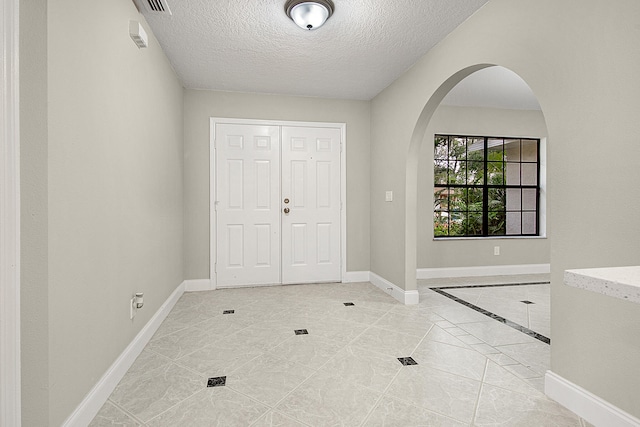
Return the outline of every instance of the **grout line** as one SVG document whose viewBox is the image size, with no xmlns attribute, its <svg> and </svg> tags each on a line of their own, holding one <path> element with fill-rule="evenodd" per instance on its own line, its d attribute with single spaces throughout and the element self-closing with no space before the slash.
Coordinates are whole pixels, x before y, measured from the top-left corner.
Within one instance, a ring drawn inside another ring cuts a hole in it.
<svg viewBox="0 0 640 427">
<path fill-rule="evenodd" d="M 132 413 L 111 399 L 111 395 L 106 401 L 110 403 L 126 415 L 127 415 L 135 421 L 140 423 L 141 424 L 145 424 L 144 422 Z"/>
<path fill-rule="evenodd" d="M 480 384 L 480 388 L 478 394 L 476 402 L 472 419 L 471 425 L 475 425 L 477 414 L 479 408 L 481 396 L 484 388 L 486 375 L 487 375 L 487 371 L 490 360 L 490 359 L 487 358 L 484 370 Z"/>
<path fill-rule="evenodd" d="M 186 398 L 180 401 L 163 411 L 155 415 L 151 418 L 147 420 L 145 424 L 157 418 L 171 410 L 197 394 L 204 392 L 206 389 L 206 387 L 203 387 L 203 388 L 197 391 Z"/>
<path fill-rule="evenodd" d="M 402 370 L 406 366 L 401 366 L 396 373 L 392 379 L 382 392 L 372 407 L 372 408 L 367 414 L 363 420 L 360 424 L 360 426 L 365 425 L 383 398 L 388 397 L 393 399 L 393 396 L 387 396 L 388 391 L 391 386 L 397 378 Z"/>
</svg>

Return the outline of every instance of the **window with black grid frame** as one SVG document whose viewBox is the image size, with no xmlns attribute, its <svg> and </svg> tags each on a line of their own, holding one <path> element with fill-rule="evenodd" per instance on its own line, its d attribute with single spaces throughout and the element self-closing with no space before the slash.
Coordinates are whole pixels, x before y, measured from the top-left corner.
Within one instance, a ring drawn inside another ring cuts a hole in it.
<svg viewBox="0 0 640 427">
<path fill-rule="evenodd" d="M 436 134 L 434 148 L 434 238 L 459 237 L 534 236 L 539 236 L 540 154 L 540 139 L 476 136 L 446 135 Z"/>
</svg>

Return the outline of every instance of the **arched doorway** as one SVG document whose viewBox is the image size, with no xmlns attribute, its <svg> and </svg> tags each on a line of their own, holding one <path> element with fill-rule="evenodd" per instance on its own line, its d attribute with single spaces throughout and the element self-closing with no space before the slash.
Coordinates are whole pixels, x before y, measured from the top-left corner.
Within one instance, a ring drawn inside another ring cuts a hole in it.
<svg viewBox="0 0 640 427">
<path fill-rule="evenodd" d="M 456 268 L 479 276 L 484 271 L 504 272 L 511 271 L 519 273 L 549 272 L 549 245 L 546 239 L 528 239 L 534 237 L 546 237 L 546 173 L 546 145 L 547 127 L 536 97 L 523 79 L 509 69 L 491 64 L 480 64 L 462 69 L 443 82 L 426 103 L 414 128 L 406 160 L 405 282 L 408 289 L 417 289 L 416 270 L 424 274 L 450 274 Z M 434 132 L 493 137 L 539 137 L 542 152 L 537 166 L 541 166 L 537 192 L 541 197 L 536 202 L 535 212 L 530 213 L 534 219 L 536 232 L 522 229 L 519 237 L 513 230 L 514 211 L 502 215 L 502 229 L 488 229 L 486 211 L 484 221 L 484 239 L 477 239 L 477 233 L 460 233 L 475 239 L 462 242 L 444 239 L 439 235 L 434 239 L 434 226 L 428 219 L 427 198 L 432 201 L 433 194 L 429 194 L 433 186 L 424 170 L 429 168 L 433 171 L 433 148 L 425 148 L 422 154 L 423 166 L 419 165 L 422 147 L 426 138 L 432 145 Z M 456 250 L 471 251 L 471 247 L 479 253 L 453 260 Z M 443 99 L 451 105 L 452 97 L 447 95 L 451 92 L 454 96 L 453 105 L 440 108 Z M 498 257 L 500 245 L 504 245 L 507 255 Z M 533 251 L 536 255 L 530 259 L 523 254 Z M 429 262 L 425 262 L 425 252 L 430 252 Z M 509 264 L 518 264 L 520 270 L 512 268 Z M 505 226 L 505 216 L 509 220 Z"/>
</svg>

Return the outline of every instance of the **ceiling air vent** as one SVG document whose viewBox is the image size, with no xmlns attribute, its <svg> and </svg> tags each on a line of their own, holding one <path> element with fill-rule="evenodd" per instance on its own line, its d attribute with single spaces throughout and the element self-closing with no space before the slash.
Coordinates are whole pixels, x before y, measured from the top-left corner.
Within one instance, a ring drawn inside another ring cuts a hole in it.
<svg viewBox="0 0 640 427">
<path fill-rule="evenodd" d="M 172 13 L 166 0 L 134 0 L 140 12 L 148 12 L 156 14 L 171 15 Z"/>
</svg>

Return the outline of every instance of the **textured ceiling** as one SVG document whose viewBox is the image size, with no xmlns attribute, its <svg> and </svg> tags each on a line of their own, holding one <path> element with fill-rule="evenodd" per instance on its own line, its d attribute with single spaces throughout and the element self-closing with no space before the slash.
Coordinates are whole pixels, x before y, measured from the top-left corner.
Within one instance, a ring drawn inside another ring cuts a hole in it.
<svg viewBox="0 0 640 427">
<path fill-rule="evenodd" d="M 186 88 L 269 93 L 336 98 L 369 100 L 395 80 L 429 50 L 484 4 L 488 0 L 334 0 L 336 11 L 323 27 L 313 31 L 305 31 L 296 26 L 284 13 L 284 0 L 166 0 L 174 15 L 168 16 L 143 12 L 153 31 Z"/>
</svg>

